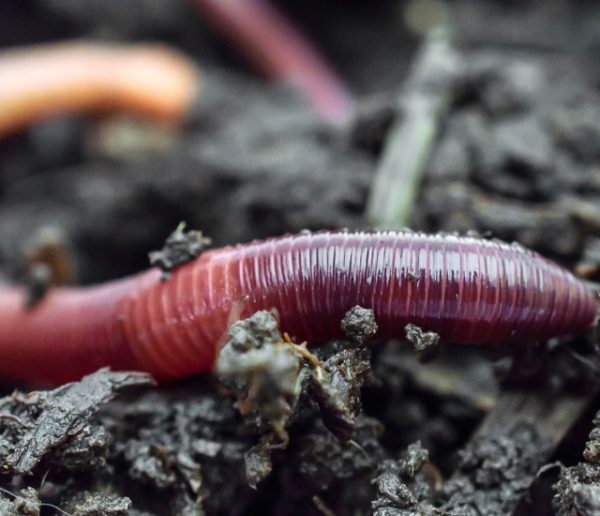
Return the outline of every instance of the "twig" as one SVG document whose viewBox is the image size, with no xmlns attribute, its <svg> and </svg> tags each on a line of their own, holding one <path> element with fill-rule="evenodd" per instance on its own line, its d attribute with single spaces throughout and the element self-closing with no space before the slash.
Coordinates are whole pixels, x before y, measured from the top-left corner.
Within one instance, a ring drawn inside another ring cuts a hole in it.
<svg viewBox="0 0 600 516">
<path fill-rule="evenodd" d="M 518 422 L 523 422 L 533 425 L 547 448 L 541 449 L 540 453 L 546 452 L 548 457 L 597 394 L 600 386 L 596 384 L 579 395 L 563 393 L 534 392 L 505 390 L 501 393 L 493 409 L 484 419 L 474 436 L 479 438 L 489 435 L 494 435 Z"/>
<path fill-rule="evenodd" d="M 408 225 L 411 217 L 419 185 L 438 131 L 439 121 L 444 117 L 452 97 L 452 87 L 453 79 L 460 67 L 460 60 L 452 48 L 447 30 L 439 28 L 431 31 L 424 42 L 398 100 L 401 118 L 390 130 L 384 152 L 371 190 L 366 213 L 368 221 L 373 226 L 384 229 L 399 229 Z"/>
</svg>

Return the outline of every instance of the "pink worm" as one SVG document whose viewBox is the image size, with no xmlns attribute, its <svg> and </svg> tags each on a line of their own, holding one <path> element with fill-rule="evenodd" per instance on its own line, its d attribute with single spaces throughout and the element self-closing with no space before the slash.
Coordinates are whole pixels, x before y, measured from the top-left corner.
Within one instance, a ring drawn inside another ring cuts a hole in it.
<svg viewBox="0 0 600 516">
<path fill-rule="evenodd" d="M 485 344 L 537 340 L 584 331 L 595 321 L 596 301 L 585 285 L 557 265 L 520 246 L 465 237 L 399 232 L 327 232 L 285 237 L 209 251 L 175 270 L 169 280 L 161 282 L 159 270 L 151 270 L 129 278 L 90 288 L 52 290 L 32 311 L 23 310 L 23 289 L 0 290 L 0 375 L 22 381 L 54 383 L 76 379 L 102 366 L 148 371 L 164 381 L 211 369 L 233 312 L 249 314 L 256 310 L 277 308 L 282 328 L 298 340 L 320 341 L 340 336 L 339 322 L 347 310 L 357 304 L 374 310 L 381 338 L 402 336 L 405 324 L 414 323 L 448 341 Z"/>
<path fill-rule="evenodd" d="M 240 51 L 244 53 L 257 68 L 269 78 L 288 81 L 296 85 L 304 92 L 316 111 L 326 118 L 335 122 L 345 120 L 349 115 L 352 97 L 342 82 L 314 48 L 309 44 L 301 33 L 266 0 L 196 0 L 203 13 L 231 39 L 238 44 Z"/>
</svg>

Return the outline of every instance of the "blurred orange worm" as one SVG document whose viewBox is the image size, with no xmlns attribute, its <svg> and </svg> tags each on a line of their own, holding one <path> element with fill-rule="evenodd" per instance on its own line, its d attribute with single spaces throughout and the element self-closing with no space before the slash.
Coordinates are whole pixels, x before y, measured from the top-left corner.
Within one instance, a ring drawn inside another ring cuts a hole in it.
<svg viewBox="0 0 600 516">
<path fill-rule="evenodd" d="M 80 42 L 61 43 L 9 49 L 0 53 L 0 138 L 23 129 L 40 120 L 67 113 L 93 113 L 97 114 L 125 112 L 174 124 L 182 122 L 199 89 L 199 75 L 197 67 L 180 53 L 161 45 L 116 45 Z"/>
</svg>

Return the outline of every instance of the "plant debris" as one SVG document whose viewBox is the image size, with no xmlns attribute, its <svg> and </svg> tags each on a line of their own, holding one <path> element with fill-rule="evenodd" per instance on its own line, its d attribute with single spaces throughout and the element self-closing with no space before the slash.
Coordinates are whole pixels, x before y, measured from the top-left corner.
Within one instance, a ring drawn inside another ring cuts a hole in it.
<svg viewBox="0 0 600 516">
<path fill-rule="evenodd" d="M 44 298 L 52 283 L 51 272 L 48 266 L 44 264 L 35 264 L 30 267 L 26 280 L 25 291 L 25 298 L 24 305 L 26 309 L 32 309 Z"/>
<path fill-rule="evenodd" d="M 157 266 L 162 272 L 162 280 L 167 279 L 173 269 L 198 257 L 205 248 L 211 244 L 211 239 L 204 236 L 202 232 L 194 230 L 185 231 L 186 222 L 181 222 L 175 230 L 168 236 L 162 249 L 158 251 L 153 251 L 149 253 L 149 259 L 151 266 Z"/>
<path fill-rule="evenodd" d="M 29 270 L 41 265 L 46 266 L 49 271 L 51 285 L 56 286 L 62 286 L 74 284 L 75 274 L 74 258 L 68 241 L 61 228 L 48 225 L 42 227 L 35 232 L 25 246 L 24 253 Z"/>
<path fill-rule="evenodd" d="M 27 265 L 25 307 L 29 309 L 34 307 L 43 299 L 50 287 L 70 285 L 75 282 L 74 259 L 66 238 L 60 228 L 49 226 L 43 226 L 32 235 L 24 250 L 25 260 Z"/>
<path fill-rule="evenodd" d="M 0 427 L 1 431 L 0 452 L 3 474 L 9 473 L 19 475 L 31 472 L 43 459 L 52 460 L 52 453 L 61 449 L 61 464 L 68 465 L 67 458 L 74 458 L 76 463 L 82 462 L 81 455 L 95 454 L 96 447 L 105 448 L 107 440 L 102 427 L 90 427 L 89 418 L 98 410 L 100 405 L 109 401 L 119 394 L 137 387 L 154 385 L 150 375 L 139 373 L 113 373 L 105 368 L 93 374 L 85 377 L 81 381 L 64 385 L 52 391 L 35 391 L 25 395 L 17 392 L 10 396 L 0 400 Z"/>
</svg>

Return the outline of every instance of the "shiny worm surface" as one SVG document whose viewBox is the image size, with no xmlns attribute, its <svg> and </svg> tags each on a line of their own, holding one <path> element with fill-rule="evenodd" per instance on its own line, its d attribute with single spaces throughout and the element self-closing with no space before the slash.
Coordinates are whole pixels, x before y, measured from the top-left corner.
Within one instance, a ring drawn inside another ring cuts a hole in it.
<svg viewBox="0 0 600 516">
<path fill-rule="evenodd" d="M 170 280 L 160 282 L 160 272 L 152 270 L 130 278 L 91 288 L 52 290 L 32 312 L 23 310 L 23 291 L 16 289 L 0 291 L 0 375 L 21 380 L 55 383 L 75 379 L 102 366 L 149 371 L 161 379 L 172 379 L 211 368 L 232 316 L 246 316 L 259 309 L 277 308 L 283 329 L 299 340 L 317 341 L 340 336 L 339 322 L 347 310 L 357 304 L 374 309 L 381 338 L 402 336 L 405 324 L 414 322 L 425 330 L 438 332 L 443 340 L 470 343 L 526 342 L 583 331 L 593 323 L 597 305 L 591 292 L 565 269 L 520 246 L 466 237 L 399 232 L 327 232 L 302 234 L 209 251 L 175 270 Z"/>
</svg>

